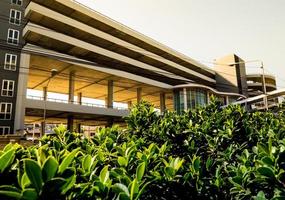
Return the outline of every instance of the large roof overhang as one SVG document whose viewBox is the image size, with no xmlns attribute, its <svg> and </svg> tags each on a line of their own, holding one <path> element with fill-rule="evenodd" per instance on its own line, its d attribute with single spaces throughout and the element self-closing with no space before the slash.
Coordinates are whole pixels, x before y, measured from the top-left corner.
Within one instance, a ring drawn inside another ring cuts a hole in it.
<svg viewBox="0 0 285 200">
<path fill-rule="evenodd" d="M 77 58 L 76 57 L 60 53 L 54 51 L 41 48 L 41 47 L 29 44 L 26 44 L 23 49 L 22 52 L 27 52 L 34 55 L 43 56 L 47 57 L 67 63 L 83 67 L 89 69 L 99 71 L 110 75 L 117 76 L 135 81 L 157 87 L 167 89 L 172 89 L 171 85 L 147 78 L 133 74 L 119 70 L 103 67 L 93 62 L 92 62 Z"/>
<path fill-rule="evenodd" d="M 75 51 L 80 51 L 85 55 L 84 59 L 95 61 L 101 64 L 114 64 L 110 60 L 117 62 L 119 57 L 123 57 L 128 59 L 128 61 L 132 60 L 132 64 L 119 58 L 119 62 L 123 62 L 136 68 L 140 67 L 145 70 L 150 71 L 154 74 L 158 74 L 159 80 L 167 75 L 176 80 L 169 84 L 174 85 L 190 82 L 197 82 L 211 86 L 215 85 L 215 73 L 211 70 L 189 58 L 170 49 L 114 21 L 84 7 L 72 1 L 52 0 L 43 1 L 35 0 L 30 3 L 26 10 L 26 16 L 33 24 L 29 23 L 30 27 L 35 28 L 35 24 L 39 25 L 37 35 L 42 34 L 41 29 L 49 30 L 58 34 L 62 34 L 65 38 L 69 37 L 89 44 L 97 47 L 96 54 L 93 50 L 94 55 L 98 60 L 93 60 L 90 51 L 89 46 L 84 48 L 80 46 L 71 45 L 69 50 L 72 54 Z M 37 44 L 37 41 L 30 40 L 32 37 L 26 37 L 29 42 Z M 44 34 L 52 39 L 50 35 Z M 100 51 L 97 51 L 99 47 Z M 110 56 L 111 54 L 116 56 Z M 138 72 L 137 68 L 135 71 Z"/>
<path fill-rule="evenodd" d="M 152 66 L 142 63 L 138 61 L 105 49 L 71 37 L 61 33 L 56 32 L 41 26 L 35 25 L 37 24 L 28 23 L 24 29 L 23 32 L 24 37 L 27 42 L 38 45 L 47 49 L 54 50 L 58 52 L 63 53 L 96 63 L 101 66 L 106 68 L 115 69 L 128 72 L 133 74 L 160 81 L 172 85 L 176 85 L 184 82 L 191 81 L 169 73 L 163 70 L 157 69 Z"/>
</svg>

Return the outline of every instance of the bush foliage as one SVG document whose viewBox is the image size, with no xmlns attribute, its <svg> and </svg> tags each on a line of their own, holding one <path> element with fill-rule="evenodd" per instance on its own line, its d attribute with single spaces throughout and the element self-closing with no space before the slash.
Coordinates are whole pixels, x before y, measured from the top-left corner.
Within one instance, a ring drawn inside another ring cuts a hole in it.
<svg viewBox="0 0 285 200">
<path fill-rule="evenodd" d="M 47 135 L 42 138 L 40 145 L 25 148 L 17 144 L 8 144 L 0 153 L 0 199 L 24 199 L 28 200 L 41 199 L 112 199 L 123 200 L 146 199 L 253 199 L 261 200 L 270 199 L 285 199 L 285 115 L 284 111 L 274 112 L 247 112 L 239 106 L 230 106 L 221 110 L 216 102 L 208 106 L 186 112 L 179 115 L 173 112 L 166 112 L 162 116 L 157 114 L 152 106 L 145 101 L 133 107 L 129 116 L 125 119 L 128 125 L 126 129 L 121 129 L 116 126 L 102 129 L 92 138 L 85 138 L 82 134 L 68 132 L 62 127 L 57 128 L 54 135 Z"/>
</svg>

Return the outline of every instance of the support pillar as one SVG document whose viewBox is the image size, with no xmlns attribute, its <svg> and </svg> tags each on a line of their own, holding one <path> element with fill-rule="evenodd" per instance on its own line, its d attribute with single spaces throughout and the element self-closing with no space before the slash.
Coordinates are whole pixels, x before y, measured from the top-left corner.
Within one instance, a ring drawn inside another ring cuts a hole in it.
<svg viewBox="0 0 285 200">
<path fill-rule="evenodd" d="M 229 103 L 229 96 L 226 96 L 225 99 L 226 102 L 225 102 L 227 106 Z"/>
<path fill-rule="evenodd" d="M 207 104 L 210 104 L 211 99 L 210 101 L 210 94 L 208 90 L 207 92 Z"/>
<path fill-rule="evenodd" d="M 81 123 L 77 124 L 77 132 L 80 133 L 81 133 L 81 124 L 79 124 Z"/>
<path fill-rule="evenodd" d="M 107 108 L 113 108 L 113 80 L 108 80 L 108 84 L 107 99 Z"/>
<path fill-rule="evenodd" d="M 73 125 L 74 123 L 74 117 L 71 115 L 69 115 L 67 119 L 67 129 L 71 132 L 75 131 L 72 129 L 74 129 Z"/>
<path fill-rule="evenodd" d="M 183 93 L 184 107 L 184 111 L 187 111 L 188 107 L 187 102 L 187 89 L 185 88 L 183 88 Z"/>
<path fill-rule="evenodd" d="M 28 78 L 30 63 L 30 54 L 25 53 L 21 53 L 20 65 L 17 66 L 21 66 L 19 69 L 18 83 L 17 90 L 17 96 L 15 114 L 14 128 L 13 132 L 22 135 L 24 134 L 24 130 L 25 112 L 25 105 L 27 90 L 27 86 Z"/>
<path fill-rule="evenodd" d="M 137 88 L 137 103 L 139 103 L 142 99 L 142 88 Z"/>
<path fill-rule="evenodd" d="M 68 97 L 69 95 L 68 102 L 70 103 L 74 103 L 74 98 L 75 82 L 75 71 L 71 71 L 69 75 L 69 86 Z"/>
<path fill-rule="evenodd" d="M 166 108 L 165 101 L 165 94 L 166 93 L 162 92 L 160 94 L 160 109 L 161 113 L 164 113 Z"/>
<path fill-rule="evenodd" d="M 43 121 L 41 123 L 41 128 L 40 137 L 42 137 L 45 133 L 46 127 L 46 123 L 47 122 Z"/>
<path fill-rule="evenodd" d="M 77 103 L 80 105 L 82 105 L 82 92 L 79 92 L 77 95 Z"/>
<path fill-rule="evenodd" d="M 131 109 L 132 105 L 132 101 L 128 101 L 128 109 Z"/>
<path fill-rule="evenodd" d="M 47 87 L 43 87 L 43 100 L 46 101 L 47 101 Z"/>
</svg>

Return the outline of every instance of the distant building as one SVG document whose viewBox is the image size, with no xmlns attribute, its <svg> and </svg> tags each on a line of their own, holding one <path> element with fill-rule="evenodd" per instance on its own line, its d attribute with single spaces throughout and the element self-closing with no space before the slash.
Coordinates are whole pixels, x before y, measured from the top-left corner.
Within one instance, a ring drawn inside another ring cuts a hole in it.
<svg viewBox="0 0 285 200">
<path fill-rule="evenodd" d="M 247 78 L 248 92 L 249 97 L 257 96 L 264 93 L 263 79 L 263 75 L 261 74 L 249 74 L 245 77 Z M 277 89 L 276 80 L 274 76 L 272 75 L 265 74 L 265 80 L 266 92 L 270 92 L 275 90 Z"/>
<path fill-rule="evenodd" d="M 246 70 L 244 60 L 243 60 L 235 54 L 230 54 L 232 55 L 225 56 L 216 60 L 215 59 L 215 64 L 214 68 L 216 72 L 217 90 L 225 92 L 232 92 L 241 94 L 245 96 L 248 96 L 247 87 Z"/>
</svg>

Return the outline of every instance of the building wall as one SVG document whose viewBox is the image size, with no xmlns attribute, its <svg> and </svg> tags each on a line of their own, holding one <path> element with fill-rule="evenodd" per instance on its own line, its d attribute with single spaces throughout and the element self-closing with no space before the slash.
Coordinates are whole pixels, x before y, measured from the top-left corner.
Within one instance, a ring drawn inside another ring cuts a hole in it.
<svg viewBox="0 0 285 200">
<path fill-rule="evenodd" d="M 229 92 L 242 94 L 246 96 L 247 96 L 247 88 L 246 73 L 245 64 L 239 62 L 244 62 L 242 59 L 237 56 L 233 54 L 226 56 L 216 60 L 215 62 L 216 64 L 214 68 L 215 68 L 216 74 L 216 89 L 223 92 Z M 234 63 L 239 63 L 237 64 Z"/>
<path fill-rule="evenodd" d="M 26 1 L 22 1 L 22 5 L 17 5 L 12 3 L 12 0 L 1 0 L 0 3 L 0 14 L 1 12 L 0 21 L 0 77 L 0 103 L 12 103 L 12 115 L 10 120 L 0 120 L 0 127 L 6 126 L 10 126 L 10 134 L 14 133 L 13 127 L 14 127 L 15 110 L 17 94 L 18 76 L 19 75 L 20 51 L 23 43 L 22 38 L 23 20 L 24 13 L 23 13 L 25 6 Z M 14 93 L 12 97 L 8 97 L 2 96 L 2 84 L 4 79 L 6 80 L 10 80 L 14 81 Z M 12 54 L 17 56 L 16 70 L 15 71 L 4 69 L 5 60 L 5 56 L 7 53 Z M 19 41 L 18 45 L 12 45 L 7 43 L 8 28 L 9 29 L 19 30 Z M 10 10 L 12 9 L 17 10 L 21 12 L 21 16 L 20 25 L 16 25 L 9 22 L 10 16 Z"/>
<path fill-rule="evenodd" d="M 236 63 L 240 63 L 235 65 L 237 74 L 237 80 L 239 91 L 239 93 L 244 95 L 247 96 L 248 96 L 247 90 L 248 88 L 247 84 L 246 69 L 245 65 L 244 60 L 243 60 L 237 56 L 235 55 L 234 54 L 235 61 Z"/>
</svg>

